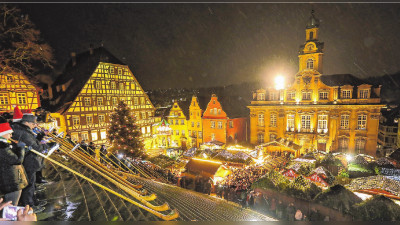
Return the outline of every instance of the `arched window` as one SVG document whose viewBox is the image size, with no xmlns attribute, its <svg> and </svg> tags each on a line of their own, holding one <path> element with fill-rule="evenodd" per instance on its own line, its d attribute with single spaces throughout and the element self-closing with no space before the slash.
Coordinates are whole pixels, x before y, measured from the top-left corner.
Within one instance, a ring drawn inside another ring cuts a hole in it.
<svg viewBox="0 0 400 225">
<path fill-rule="evenodd" d="M 260 114 L 262 113 L 258 114 L 258 126 L 259 126 L 263 127 L 265 123 L 264 122 L 264 114 Z"/>
<path fill-rule="evenodd" d="M 314 69 L 314 60 L 312 59 L 308 59 L 307 62 L 307 69 Z"/>
<path fill-rule="evenodd" d="M 349 144 L 349 139 L 345 137 L 341 137 L 343 138 L 339 138 L 338 141 L 339 141 L 338 146 L 338 151 L 341 152 L 347 152 Z"/>
</svg>

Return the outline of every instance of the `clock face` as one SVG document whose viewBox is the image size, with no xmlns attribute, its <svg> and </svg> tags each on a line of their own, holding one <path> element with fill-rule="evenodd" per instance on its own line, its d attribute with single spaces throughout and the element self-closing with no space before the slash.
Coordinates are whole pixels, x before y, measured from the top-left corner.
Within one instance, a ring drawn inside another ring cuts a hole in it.
<svg viewBox="0 0 400 225">
<path fill-rule="evenodd" d="M 311 44 L 310 43 L 307 47 L 308 50 L 312 50 L 313 49 L 313 45 Z"/>
</svg>

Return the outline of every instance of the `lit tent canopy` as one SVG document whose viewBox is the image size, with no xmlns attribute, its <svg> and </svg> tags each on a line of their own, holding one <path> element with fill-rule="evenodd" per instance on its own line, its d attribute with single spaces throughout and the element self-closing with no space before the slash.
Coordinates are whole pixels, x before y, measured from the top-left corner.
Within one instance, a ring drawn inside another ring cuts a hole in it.
<svg viewBox="0 0 400 225">
<path fill-rule="evenodd" d="M 274 141 L 262 144 L 258 146 L 257 147 L 257 148 L 269 153 L 274 152 L 290 152 L 294 153 L 295 156 L 298 156 L 302 147 L 302 146 L 296 144 L 291 141 L 288 140 L 283 138 L 279 138 Z"/>
<path fill-rule="evenodd" d="M 210 150 L 219 149 L 223 149 L 225 145 L 225 143 L 215 140 L 207 142 L 206 142 L 200 146 L 202 150 L 207 149 L 212 149 Z"/>
<path fill-rule="evenodd" d="M 213 179 L 215 181 L 214 182 L 224 177 L 225 177 L 231 173 L 231 171 L 220 162 L 216 161 L 206 160 L 194 158 L 192 158 L 186 165 L 186 175 L 196 175 L 198 174 L 205 177 L 209 177 Z"/>
</svg>

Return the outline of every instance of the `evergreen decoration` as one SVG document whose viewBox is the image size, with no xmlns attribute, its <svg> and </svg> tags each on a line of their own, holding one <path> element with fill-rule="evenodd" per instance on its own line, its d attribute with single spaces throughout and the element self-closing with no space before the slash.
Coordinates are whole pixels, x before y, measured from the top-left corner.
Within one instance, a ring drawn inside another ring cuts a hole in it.
<svg viewBox="0 0 400 225">
<path fill-rule="evenodd" d="M 398 205 L 390 199 L 382 195 L 377 195 L 359 204 L 355 205 L 355 219 L 365 221 L 400 221 L 400 206 Z"/>
<path fill-rule="evenodd" d="M 338 210 L 343 213 L 351 213 L 353 209 L 354 205 L 362 202 L 362 199 L 361 199 L 351 191 L 347 189 L 341 185 L 334 185 L 329 188 L 325 191 L 317 195 L 314 199 L 315 202 L 334 209 Z"/>
<path fill-rule="evenodd" d="M 110 122 L 111 124 L 108 130 L 108 138 L 114 149 L 124 153 L 130 157 L 140 157 L 145 158 L 146 156 L 144 149 L 143 138 L 140 129 L 136 123 L 136 119 L 133 115 L 130 108 L 121 100 L 118 105 L 118 106 L 110 116 Z"/>
</svg>

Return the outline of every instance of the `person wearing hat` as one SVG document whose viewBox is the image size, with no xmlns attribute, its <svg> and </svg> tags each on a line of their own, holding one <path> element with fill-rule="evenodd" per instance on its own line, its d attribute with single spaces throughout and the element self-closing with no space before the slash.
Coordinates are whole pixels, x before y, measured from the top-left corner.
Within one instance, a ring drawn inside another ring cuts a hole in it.
<svg viewBox="0 0 400 225">
<path fill-rule="evenodd" d="M 35 134 L 32 130 L 36 125 L 36 116 L 29 114 L 25 114 L 20 121 L 12 124 L 13 132 L 12 139 L 26 143 L 26 146 L 35 150 L 42 153 L 46 153 L 51 146 L 47 145 L 49 144 L 42 143 L 37 139 Z M 39 212 L 45 209 L 42 207 L 35 207 L 34 194 L 35 190 L 36 172 L 42 168 L 41 162 L 42 160 L 39 156 L 32 152 L 28 152 L 25 156 L 23 163 L 28 179 L 28 186 L 23 189 L 21 195 L 20 202 L 19 204 L 23 206 L 28 205 L 34 206 L 34 212 Z"/>
<path fill-rule="evenodd" d="M 27 177 L 22 163 L 24 159 L 25 153 L 25 143 L 21 142 L 17 144 L 10 141 L 13 131 L 9 124 L 10 123 L 1 123 L 0 126 L 0 185 L 0 191 L 5 194 L 4 198 L 5 202 L 11 201 L 13 205 L 17 205 L 21 195 L 22 189 L 28 185 Z"/>
</svg>

